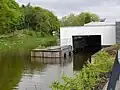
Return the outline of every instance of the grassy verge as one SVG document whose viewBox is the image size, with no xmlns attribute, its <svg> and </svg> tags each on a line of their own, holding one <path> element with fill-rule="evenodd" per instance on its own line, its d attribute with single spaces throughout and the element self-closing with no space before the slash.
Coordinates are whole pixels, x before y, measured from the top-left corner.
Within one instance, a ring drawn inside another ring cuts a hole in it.
<svg viewBox="0 0 120 90">
<path fill-rule="evenodd" d="M 5 36 L 4 37 L 0 39 L 0 53 L 2 54 L 6 53 L 10 54 L 12 53 L 16 53 L 16 52 L 20 54 L 30 53 L 30 50 L 39 46 L 41 48 L 48 47 L 46 46 L 51 46 L 56 44 L 56 37 L 51 36 L 47 36 L 41 37 L 40 38 L 39 33 L 33 32 L 24 31 L 22 32 L 17 33 L 19 34 L 14 34 L 14 35 L 9 37 Z"/>
<path fill-rule="evenodd" d="M 84 65 L 84 67 L 80 72 L 80 73 L 75 75 L 75 77 L 70 78 L 72 77 L 63 76 L 64 83 L 56 82 L 56 81 L 52 84 L 51 88 L 53 89 L 51 90 L 102 90 L 98 87 L 100 87 L 100 83 L 101 85 L 104 81 L 105 84 L 105 80 L 104 79 L 108 78 L 104 76 L 107 73 L 111 72 L 112 67 L 114 62 L 117 50 L 120 48 L 120 45 L 115 45 L 113 46 L 112 46 L 108 48 L 106 48 L 97 53 L 94 58 L 94 62 L 93 63 L 89 63 L 89 61 L 85 67 Z"/>
</svg>

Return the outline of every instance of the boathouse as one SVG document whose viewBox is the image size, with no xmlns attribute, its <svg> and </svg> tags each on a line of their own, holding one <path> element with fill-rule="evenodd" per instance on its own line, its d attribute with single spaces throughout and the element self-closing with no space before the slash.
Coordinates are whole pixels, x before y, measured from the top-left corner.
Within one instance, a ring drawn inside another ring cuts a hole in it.
<svg viewBox="0 0 120 90">
<path fill-rule="evenodd" d="M 108 46 L 113 45 L 119 43 L 120 43 L 120 22 L 114 22 L 110 23 L 106 22 L 92 22 L 90 23 L 89 23 L 83 26 L 79 26 L 65 27 L 61 27 L 60 30 L 60 45 L 62 46 L 67 45 L 71 45 L 73 48 L 73 50 L 90 49 L 90 48 L 99 49 L 103 46 Z"/>
</svg>

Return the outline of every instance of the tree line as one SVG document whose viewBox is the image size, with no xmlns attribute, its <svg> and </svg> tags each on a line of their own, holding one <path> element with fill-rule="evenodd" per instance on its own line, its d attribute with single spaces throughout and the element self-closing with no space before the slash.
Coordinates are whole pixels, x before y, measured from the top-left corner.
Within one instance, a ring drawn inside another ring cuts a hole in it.
<svg viewBox="0 0 120 90">
<path fill-rule="evenodd" d="M 29 4 L 31 3 L 29 3 L 26 5 L 21 5 L 21 6 L 14 0 L 0 0 L 0 34 L 4 34 L 8 33 L 13 32 L 16 30 L 22 30 L 26 29 L 36 31 L 41 33 L 41 35 L 48 34 L 52 35 L 53 30 L 54 31 L 58 31 L 59 33 L 60 26 L 82 26 L 87 23 L 92 22 L 99 21 L 99 16 L 93 13 L 85 12 L 80 13 L 79 15 L 75 15 L 71 13 L 70 15 L 64 17 L 60 20 L 58 20 L 57 16 L 56 16 L 50 11 L 46 9 L 44 9 L 38 6 L 34 6 L 34 7 Z"/>
<path fill-rule="evenodd" d="M 46 9 L 44 9 L 40 7 L 36 6 L 34 7 L 30 5 L 30 3 L 26 5 L 21 5 L 21 6 L 14 0 L 0 0 L 0 34 L 3 34 L 12 32 L 16 30 L 20 30 L 27 29 L 39 32 L 41 32 L 41 34 L 52 34 L 53 31 L 59 31 L 60 26 L 58 18 L 53 13 Z"/>
<path fill-rule="evenodd" d="M 83 25 L 88 23 L 91 22 L 96 22 L 100 21 L 100 20 L 99 16 L 93 13 L 85 12 L 81 12 L 80 14 L 76 15 L 72 13 L 67 16 L 64 16 L 60 21 L 60 25 L 61 27 L 68 26 L 83 26 Z"/>
</svg>

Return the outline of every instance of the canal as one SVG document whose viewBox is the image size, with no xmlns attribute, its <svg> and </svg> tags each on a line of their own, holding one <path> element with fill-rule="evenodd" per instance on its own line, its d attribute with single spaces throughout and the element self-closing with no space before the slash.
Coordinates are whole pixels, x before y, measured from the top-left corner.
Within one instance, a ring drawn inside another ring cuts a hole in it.
<svg viewBox="0 0 120 90">
<path fill-rule="evenodd" d="M 73 76 L 73 72 L 79 72 L 85 63 L 91 56 L 92 54 L 84 52 L 82 52 L 78 54 L 75 54 L 71 57 L 67 58 L 64 62 L 59 63 L 53 62 L 50 64 L 49 64 L 42 62 L 35 61 L 31 61 L 31 59 L 29 55 L 23 56 L 18 56 L 14 54 L 15 55 L 5 55 L 0 57 L 0 90 L 51 90 L 49 86 L 51 85 L 54 80 L 58 80 L 60 81 L 63 74 L 67 75 L 71 77 Z"/>
</svg>

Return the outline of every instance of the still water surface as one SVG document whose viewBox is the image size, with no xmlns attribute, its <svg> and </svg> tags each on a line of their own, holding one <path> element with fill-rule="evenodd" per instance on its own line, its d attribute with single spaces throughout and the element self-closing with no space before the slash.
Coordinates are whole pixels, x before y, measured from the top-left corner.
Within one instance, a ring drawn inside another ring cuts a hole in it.
<svg viewBox="0 0 120 90">
<path fill-rule="evenodd" d="M 1 56 L 0 59 L 0 90 L 51 90 L 49 86 L 51 85 L 54 80 L 58 80 L 60 81 L 63 74 L 65 74 L 72 77 L 74 72 L 78 71 L 79 72 L 85 62 L 89 57 L 90 59 L 90 54 L 84 53 L 79 53 L 81 54 L 76 54 L 71 57 L 67 58 L 64 62 L 59 63 L 53 62 L 50 64 L 44 63 L 46 62 L 31 61 L 31 58 L 28 56 L 22 56 L 12 55 Z"/>
</svg>

